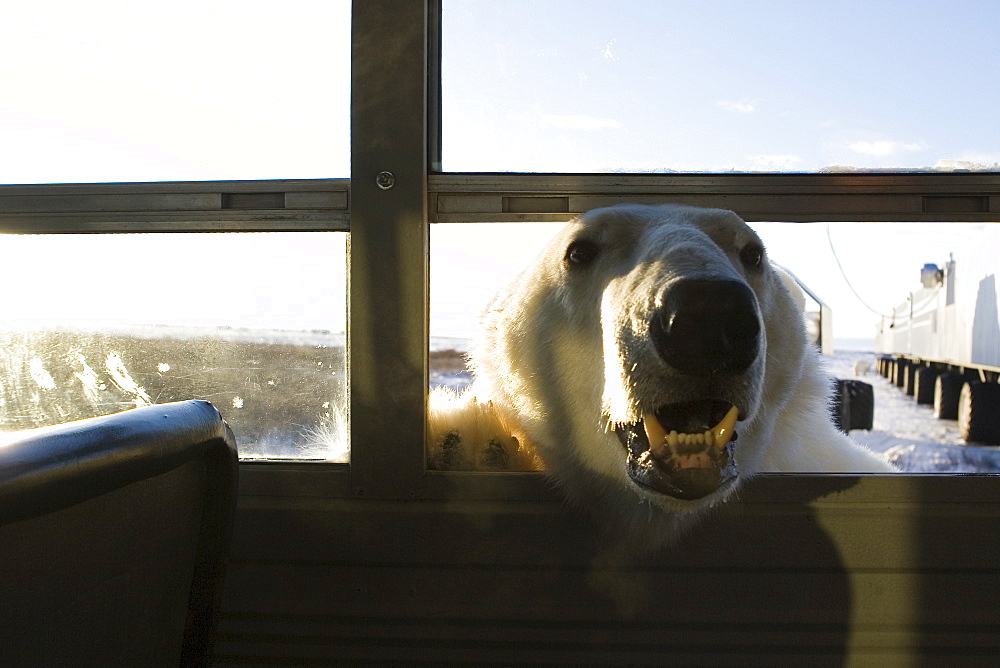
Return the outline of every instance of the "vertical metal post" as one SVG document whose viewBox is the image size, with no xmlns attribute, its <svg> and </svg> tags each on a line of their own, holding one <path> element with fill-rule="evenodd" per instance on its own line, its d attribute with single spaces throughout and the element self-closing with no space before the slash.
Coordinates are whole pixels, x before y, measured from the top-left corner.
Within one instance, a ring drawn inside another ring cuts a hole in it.
<svg viewBox="0 0 1000 668">
<path fill-rule="evenodd" d="M 352 436 L 351 476 L 354 495 L 372 498 L 411 498 L 419 492 L 423 475 L 427 365 L 428 234 L 427 215 L 427 105 L 426 82 L 428 7 L 422 0 L 358 0 L 353 3 L 352 20 L 351 240 L 350 293 L 351 432 Z"/>
<path fill-rule="evenodd" d="M 427 35 L 428 39 L 427 56 L 427 108 L 428 168 L 431 173 L 442 172 L 442 124 L 441 109 L 442 105 L 441 88 L 441 41 L 442 37 L 441 0 L 426 0 L 427 8 Z"/>
</svg>

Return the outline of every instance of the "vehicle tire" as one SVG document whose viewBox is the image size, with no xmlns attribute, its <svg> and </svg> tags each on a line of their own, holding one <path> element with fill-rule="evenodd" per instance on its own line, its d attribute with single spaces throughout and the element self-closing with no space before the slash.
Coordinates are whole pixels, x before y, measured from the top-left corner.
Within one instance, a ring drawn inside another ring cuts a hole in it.
<svg viewBox="0 0 1000 668">
<path fill-rule="evenodd" d="M 914 387 L 914 398 L 918 404 L 929 405 L 934 404 L 935 388 L 935 382 L 939 374 L 939 370 L 931 367 L 922 367 L 917 372 Z"/>
<path fill-rule="evenodd" d="M 909 361 L 902 359 L 897 359 L 894 366 L 893 381 L 896 386 L 901 388 L 904 387 L 907 370 L 909 366 Z"/>
<path fill-rule="evenodd" d="M 964 441 L 988 445 L 1000 445 L 1000 384 L 984 382 L 965 383 L 961 391 L 959 403 L 959 422 L 960 432 Z"/>
<path fill-rule="evenodd" d="M 853 429 L 871 430 L 873 428 L 874 398 L 872 385 L 859 380 L 849 379 L 835 379 L 833 398 L 831 409 L 834 422 L 838 429 L 846 433 Z"/>
<path fill-rule="evenodd" d="M 874 402 L 873 385 L 857 380 L 847 380 L 845 390 L 849 400 L 849 416 L 848 429 L 873 430 Z"/>
<path fill-rule="evenodd" d="M 939 375 L 935 381 L 934 400 L 935 416 L 940 419 L 950 419 L 954 420 L 958 418 L 958 406 L 960 393 L 965 380 L 962 375 L 954 372 L 946 372 Z"/>
<path fill-rule="evenodd" d="M 914 396 L 915 391 L 916 377 L 917 373 L 924 367 L 912 363 L 907 365 L 904 375 L 903 389 L 905 394 L 909 396 Z"/>
</svg>

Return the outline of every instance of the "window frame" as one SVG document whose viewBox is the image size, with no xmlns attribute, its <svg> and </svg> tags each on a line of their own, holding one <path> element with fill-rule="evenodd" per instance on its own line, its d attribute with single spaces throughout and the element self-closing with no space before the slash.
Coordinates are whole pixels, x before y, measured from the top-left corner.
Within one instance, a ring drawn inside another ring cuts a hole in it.
<svg viewBox="0 0 1000 668">
<path fill-rule="evenodd" d="M 559 498 L 539 473 L 470 473 L 426 471 L 424 460 L 428 374 L 429 225 L 462 222 L 562 222 L 588 209 L 624 201 L 675 202 L 732 209 L 750 221 L 936 221 L 977 222 L 995 220 L 1000 210 L 1000 173 L 700 174 L 509 174 L 441 173 L 440 66 L 441 0 L 365 1 L 352 4 L 351 179 L 33 185 L 0 185 L 0 233 L 76 233 L 232 231 L 349 231 L 348 362 L 349 366 L 351 457 L 350 465 L 285 462 L 241 462 L 241 494 L 251 497 L 357 498 L 387 500 L 432 499 L 545 500 Z M 394 183 L 388 189 L 382 172 L 392 173 Z"/>
<path fill-rule="evenodd" d="M 188 232 L 244 231 L 249 232 L 282 231 L 349 231 L 350 178 L 315 180 L 218 181 L 0 185 L 0 233 L 45 234 Z"/>
</svg>

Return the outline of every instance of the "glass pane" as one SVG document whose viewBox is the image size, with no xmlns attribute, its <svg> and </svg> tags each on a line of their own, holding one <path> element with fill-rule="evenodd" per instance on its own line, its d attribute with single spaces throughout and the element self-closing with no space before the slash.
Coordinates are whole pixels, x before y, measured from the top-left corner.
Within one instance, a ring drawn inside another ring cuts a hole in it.
<svg viewBox="0 0 1000 668">
<path fill-rule="evenodd" d="M 443 168 L 448 171 L 614 172 L 803 172 L 867 170 L 1000 170 L 1000 126 L 994 118 L 1000 95 L 994 52 L 1000 14 L 989 0 L 958 0 L 954 3 L 850 0 L 836 3 L 675 0 L 670 2 L 575 0 L 557 2 L 448 0 L 443 9 Z"/>
<path fill-rule="evenodd" d="M 437 224 L 431 226 L 430 298 L 430 384 L 432 388 L 442 386 L 461 391 L 470 384 L 472 376 L 466 367 L 465 359 L 476 333 L 478 317 L 494 293 L 514 277 L 519 270 L 533 260 L 557 231 L 563 227 L 563 223 L 476 223 L 472 224 Z"/>
<path fill-rule="evenodd" d="M 874 373 L 882 353 L 1000 367 L 1000 306 L 994 279 L 999 267 L 994 249 L 1000 246 L 1000 230 L 995 225 L 975 223 L 753 223 L 773 261 L 787 268 L 817 299 L 807 299 L 807 310 L 818 311 L 809 325 L 818 330 L 819 299 L 832 310 L 833 354 L 821 359 L 832 377 L 872 384 L 875 398 L 873 429 L 852 429 L 851 436 L 876 450 L 892 452 L 912 472 L 999 471 L 1000 457 L 994 449 L 968 446 L 955 419 L 937 419 L 933 407 L 919 404 L 890 381 Z M 475 380 L 465 364 L 479 315 L 496 290 L 514 278 L 520 269 L 533 260 L 562 225 L 521 223 L 489 224 L 437 224 L 431 227 L 430 386 L 463 391 Z"/>
<path fill-rule="evenodd" d="M 346 297 L 346 233 L 225 233 L 221 234 L 169 234 L 0 236 L 0 284 L 7 286 L 0 333 L 0 431 L 10 431 L 110 413 L 137 406 L 188 399 L 205 399 L 215 404 L 235 431 L 241 457 L 302 458 L 347 461 L 345 420 L 347 399 L 345 347 Z"/>
<path fill-rule="evenodd" d="M 293 0 L 276 5 L 219 0 L 154 3 L 145 2 L 41 0 L 29 3 L 6 3 L 0 15 L 0 144 L 4 158 L 0 163 L 0 183 L 82 182 L 345 177 L 349 176 L 350 0 Z"/>
<path fill-rule="evenodd" d="M 992 224 L 974 223 L 750 223 L 763 240 L 773 260 L 788 269 L 833 310 L 836 348 L 872 350 L 884 317 L 891 317 L 894 309 L 921 288 L 921 270 L 926 262 L 943 268 L 951 255 L 960 259 L 966 277 L 986 271 L 990 261 L 986 251 L 1000 241 Z M 963 303 L 975 305 L 977 280 L 963 282 L 974 291 L 964 296 Z"/>
</svg>

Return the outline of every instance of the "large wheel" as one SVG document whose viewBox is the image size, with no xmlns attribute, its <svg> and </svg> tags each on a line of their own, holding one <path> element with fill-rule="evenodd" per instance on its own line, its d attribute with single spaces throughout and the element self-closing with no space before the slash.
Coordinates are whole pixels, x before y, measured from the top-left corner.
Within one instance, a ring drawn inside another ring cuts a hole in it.
<svg viewBox="0 0 1000 668">
<path fill-rule="evenodd" d="M 923 367 L 912 363 L 907 365 L 904 374 L 903 390 L 906 395 L 913 396 L 915 391 L 916 375 Z"/>
<path fill-rule="evenodd" d="M 844 380 L 836 379 L 834 383 L 834 392 L 832 410 L 834 422 L 839 429 L 846 433 L 853 429 L 871 430 L 873 426 L 874 398 L 872 385 L 858 380 L 850 379 Z"/>
<path fill-rule="evenodd" d="M 936 369 L 931 367 L 922 367 L 917 372 L 914 387 L 914 396 L 917 403 L 922 404 L 929 405 L 934 403 L 935 391 L 935 381 L 940 372 Z"/>
<path fill-rule="evenodd" d="M 891 357 L 887 357 L 885 364 L 885 376 L 888 380 L 892 381 L 894 377 L 896 362 L 895 358 Z"/>
<path fill-rule="evenodd" d="M 892 380 L 896 386 L 901 388 L 904 387 L 907 370 L 909 363 L 906 359 L 897 359 L 894 366 L 893 376 Z"/>
<path fill-rule="evenodd" d="M 973 382 L 964 384 L 961 391 L 959 403 L 959 424 L 962 437 L 965 441 L 990 445 L 1000 445 L 1000 385 L 994 383 Z"/>
<path fill-rule="evenodd" d="M 934 400 L 935 416 L 941 419 L 950 419 L 954 420 L 958 418 L 958 406 L 960 393 L 965 380 L 962 375 L 954 372 L 946 372 L 939 375 L 935 381 Z"/>
<path fill-rule="evenodd" d="M 850 404 L 848 429 L 872 430 L 873 426 L 874 402 L 873 388 L 871 384 L 856 380 L 848 380 L 845 389 Z"/>
</svg>

